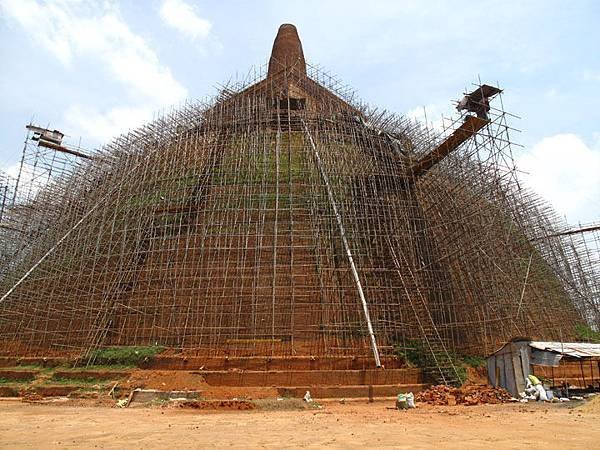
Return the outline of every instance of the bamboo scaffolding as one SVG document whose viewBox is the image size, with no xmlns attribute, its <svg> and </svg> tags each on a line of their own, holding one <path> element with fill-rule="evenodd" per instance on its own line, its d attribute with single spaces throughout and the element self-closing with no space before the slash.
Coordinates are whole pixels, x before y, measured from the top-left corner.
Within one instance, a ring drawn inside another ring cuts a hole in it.
<svg viewBox="0 0 600 450">
<path fill-rule="evenodd" d="M 79 354 L 114 345 L 162 345 L 187 354 L 222 356 L 369 356 L 380 366 L 382 358 L 410 347 L 415 340 L 425 341 L 435 357 L 443 378 L 452 377 L 451 352 L 486 354 L 519 333 L 547 339 L 571 338 L 577 323 L 600 327 L 600 232 L 592 224 L 574 233 L 544 201 L 519 185 L 512 157 L 510 115 L 497 103 L 490 109 L 488 122 L 450 149 L 444 146 L 443 158 L 418 175 L 411 169 L 447 140 L 467 119 L 464 114 L 445 120 L 443 129 L 432 129 L 408 119 L 358 103 L 353 93 L 333 76 L 309 64 L 305 74 L 290 68 L 273 78 L 263 69 L 250 71 L 247 79 L 221 87 L 215 98 L 186 105 L 118 138 L 84 158 L 38 145 L 27 136 L 18 181 L 0 177 L 1 216 L 0 227 L 0 331 L 5 355 Z"/>
</svg>

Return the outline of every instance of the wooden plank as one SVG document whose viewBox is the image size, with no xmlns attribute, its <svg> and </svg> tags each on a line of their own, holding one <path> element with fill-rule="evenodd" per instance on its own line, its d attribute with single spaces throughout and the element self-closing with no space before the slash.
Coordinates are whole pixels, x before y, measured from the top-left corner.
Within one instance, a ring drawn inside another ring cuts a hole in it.
<svg viewBox="0 0 600 450">
<path fill-rule="evenodd" d="M 417 161 L 412 168 L 412 172 L 415 177 L 421 176 L 452 152 L 458 148 L 459 146 L 489 123 L 489 121 L 475 116 L 467 116 L 462 125 L 443 141 L 440 145 Z"/>
</svg>

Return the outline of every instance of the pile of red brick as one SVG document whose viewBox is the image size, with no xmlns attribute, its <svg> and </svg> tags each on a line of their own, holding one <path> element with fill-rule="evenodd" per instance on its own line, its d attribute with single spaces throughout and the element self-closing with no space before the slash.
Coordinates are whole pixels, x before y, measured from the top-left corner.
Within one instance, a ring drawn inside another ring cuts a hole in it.
<svg viewBox="0 0 600 450">
<path fill-rule="evenodd" d="M 25 391 L 21 391 L 20 393 L 21 399 L 22 402 L 31 403 L 39 402 L 45 399 L 43 396 L 38 394 L 39 393 Z"/>
<path fill-rule="evenodd" d="M 457 404 L 469 406 L 483 404 L 494 404 L 507 402 L 511 399 L 511 395 L 503 389 L 480 385 L 470 385 L 459 388 L 455 388 L 442 385 L 438 385 L 417 394 L 415 398 L 416 401 L 426 403 L 433 405 L 457 405 Z"/>
</svg>

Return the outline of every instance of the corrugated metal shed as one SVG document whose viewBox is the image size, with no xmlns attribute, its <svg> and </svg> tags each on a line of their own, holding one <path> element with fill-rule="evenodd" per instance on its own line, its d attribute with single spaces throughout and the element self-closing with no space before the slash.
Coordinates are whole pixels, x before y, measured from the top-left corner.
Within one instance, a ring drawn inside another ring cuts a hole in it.
<svg viewBox="0 0 600 450">
<path fill-rule="evenodd" d="M 593 359 L 600 358 L 600 344 L 529 341 L 525 338 L 516 338 L 503 346 L 487 358 L 488 380 L 492 386 L 504 388 L 515 397 L 525 389 L 525 380 L 529 374 L 533 372 L 533 365 L 540 367 L 558 367 L 565 358 L 576 358 L 580 362 L 574 361 L 578 368 L 581 364 L 581 387 L 588 387 L 589 381 L 583 373 L 583 361 L 588 359 L 590 365 Z M 595 383 L 592 369 L 591 382 Z M 600 360 L 597 364 L 600 371 Z"/>
<path fill-rule="evenodd" d="M 595 357 L 600 357 L 600 344 L 582 343 L 545 342 L 537 341 L 530 341 L 529 346 L 538 350 L 554 352 L 569 356 L 578 358 Z"/>
<path fill-rule="evenodd" d="M 560 361 L 564 355 L 559 353 L 534 349 L 531 352 L 530 363 L 536 365 L 555 367 L 559 367 Z"/>
<path fill-rule="evenodd" d="M 487 359 L 487 364 L 488 380 L 492 386 L 504 388 L 514 396 L 516 396 L 525 389 L 525 379 L 530 372 L 529 341 L 525 340 L 514 340 L 507 343 L 498 350 Z"/>
</svg>

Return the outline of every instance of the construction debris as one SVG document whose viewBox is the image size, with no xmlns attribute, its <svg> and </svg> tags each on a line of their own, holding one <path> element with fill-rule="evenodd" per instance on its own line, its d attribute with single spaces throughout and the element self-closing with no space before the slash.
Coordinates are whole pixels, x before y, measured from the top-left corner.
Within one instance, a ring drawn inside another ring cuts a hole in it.
<svg viewBox="0 0 600 450">
<path fill-rule="evenodd" d="M 251 401 L 243 399 L 234 399 L 230 400 L 196 400 L 175 402 L 174 405 L 180 408 L 200 409 L 207 410 L 251 410 L 256 409 L 256 405 Z"/>
<path fill-rule="evenodd" d="M 396 409 L 400 410 L 407 409 L 411 409 L 416 407 L 414 394 L 412 392 L 406 393 L 408 394 L 402 393 L 398 394 L 396 400 Z"/>
<path fill-rule="evenodd" d="M 310 393 L 310 391 L 306 391 L 305 396 L 304 394 L 303 400 L 308 403 L 311 403 L 313 401 L 312 397 Z"/>
<path fill-rule="evenodd" d="M 505 403 L 511 401 L 512 396 L 503 389 L 480 385 L 469 385 L 459 388 L 455 388 L 444 385 L 439 385 L 431 387 L 427 390 L 417 393 L 416 397 L 416 401 L 438 406 L 447 405 L 461 405 L 470 406 L 482 404 L 492 404 Z"/>
</svg>

